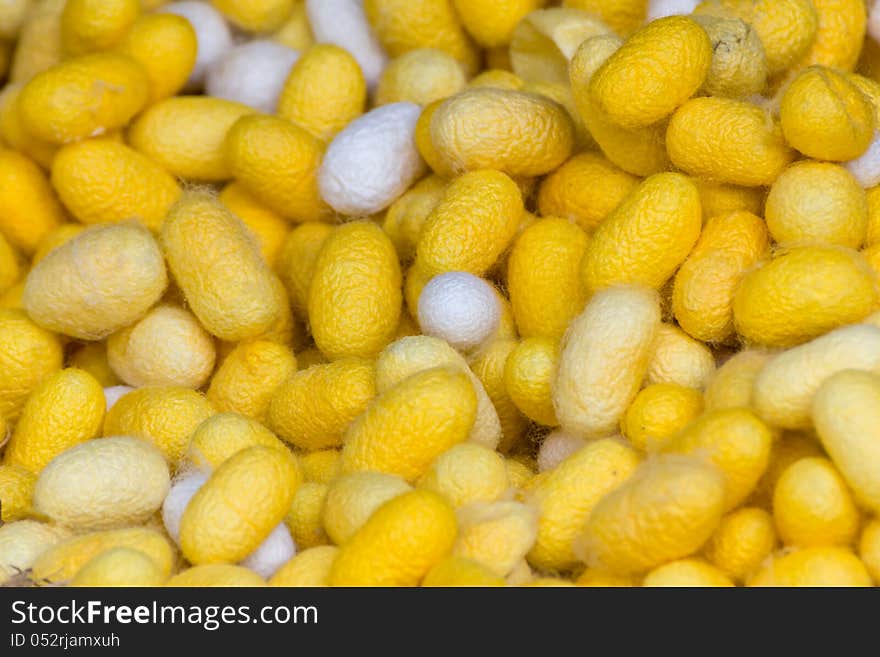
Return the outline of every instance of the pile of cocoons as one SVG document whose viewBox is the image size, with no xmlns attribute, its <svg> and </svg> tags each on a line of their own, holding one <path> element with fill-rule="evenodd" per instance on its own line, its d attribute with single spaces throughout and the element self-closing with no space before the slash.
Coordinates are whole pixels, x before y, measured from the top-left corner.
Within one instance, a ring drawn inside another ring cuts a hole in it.
<svg viewBox="0 0 880 657">
<path fill-rule="evenodd" d="M 880 3 L 859 0 L 10 0 L 0 10 L 0 586 L 880 586 Z"/>
</svg>

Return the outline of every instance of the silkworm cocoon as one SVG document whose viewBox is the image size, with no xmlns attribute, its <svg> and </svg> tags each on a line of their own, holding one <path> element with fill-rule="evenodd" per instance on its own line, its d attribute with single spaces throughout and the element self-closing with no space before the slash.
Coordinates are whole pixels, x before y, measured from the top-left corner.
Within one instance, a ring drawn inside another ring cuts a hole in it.
<svg viewBox="0 0 880 657">
<path fill-rule="evenodd" d="M 359 359 L 342 359 L 332 363 L 315 365 L 294 374 L 275 391 L 271 399 L 267 416 L 268 426 L 280 437 L 298 447 L 307 451 L 340 445 L 343 434 L 353 420 L 363 413 L 376 394 L 375 372 L 371 362 Z"/>
<path fill-rule="evenodd" d="M 259 340 L 241 343 L 230 352 L 214 374 L 207 392 L 207 398 L 219 411 L 235 412 L 262 422 L 266 417 L 271 399 L 276 389 L 296 371 L 296 358 L 289 348 L 273 342 Z"/>
<path fill-rule="evenodd" d="M 859 249 L 865 240 L 868 223 L 868 206 L 865 193 L 853 176 L 842 167 L 831 163 L 815 162 L 802 162 L 794 165 L 782 173 L 772 186 L 766 201 L 765 216 L 770 233 L 775 241 L 781 245 L 811 242 L 833 244 Z"/>
<path fill-rule="evenodd" d="M 762 93 L 767 81 L 767 64 L 764 49 L 757 31 L 748 23 L 738 18 L 722 18 L 711 16 L 697 16 L 693 19 L 707 31 L 712 47 L 712 61 L 702 88 L 708 94 L 721 97 L 742 98 Z"/>
<path fill-rule="evenodd" d="M 78 572 L 70 583 L 70 587 L 152 587 L 161 586 L 167 578 L 167 574 L 162 573 L 159 567 L 149 556 L 134 548 L 120 547 L 103 551 L 85 564 Z"/>
<path fill-rule="evenodd" d="M 381 228 L 369 222 L 354 222 L 337 228 L 327 240 L 316 260 L 314 274 L 309 288 L 308 311 L 312 334 L 319 349 L 331 360 L 346 357 L 373 357 L 391 341 L 398 323 L 402 306 L 401 277 L 398 260 L 392 244 Z"/>
<path fill-rule="evenodd" d="M 456 508 L 478 502 L 491 503 L 503 498 L 510 486 L 504 458 L 495 451 L 480 445 L 469 443 L 464 443 L 453 447 L 437 457 L 423 477 L 418 482 L 419 487 L 429 489 L 441 494 Z"/>
<path fill-rule="evenodd" d="M 307 481 L 298 488 L 285 520 L 299 549 L 304 549 L 327 544 L 331 541 L 326 534 L 323 525 L 324 504 L 328 493 L 328 484 Z"/>
<path fill-rule="evenodd" d="M 453 0 L 453 5 L 459 19 L 471 37 L 481 46 L 485 48 L 491 48 L 508 45 L 513 37 L 514 31 L 521 20 L 530 12 L 544 3 L 540 0 L 506 0 L 500 4 L 493 1 L 479 0 L 475 2 L 470 2 L 466 0 Z"/>
<path fill-rule="evenodd" d="M 427 48 L 413 50 L 395 58 L 385 70 L 376 91 L 376 105 L 405 101 L 424 106 L 434 101 L 444 99 L 461 91 L 466 87 L 467 79 L 461 64 L 451 56 L 439 50 Z"/>
<path fill-rule="evenodd" d="M 468 440 L 495 450 L 501 438 L 501 424 L 496 410 L 483 384 L 472 371 L 464 357 L 443 340 L 431 336 L 416 335 L 402 338 L 390 344 L 379 356 L 376 362 L 376 387 L 379 393 L 383 393 L 410 376 L 418 372 L 440 366 L 452 367 L 461 371 L 467 375 L 474 389 L 477 399 L 477 412 L 475 421 Z"/>
<path fill-rule="evenodd" d="M 86 372 L 73 368 L 67 368 L 45 377 L 29 396 L 5 452 L 4 463 L 20 465 L 38 474 L 53 458 L 68 449 L 93 438 L 99 434 L 105 407 L 103 390 L 98 382 Z"/>
<path fill-rule="evenodd" d="M 729 511 L 743 502 L 755 488 L 768 466 L 774 437 L 772 431 L 752 411 L 745 409 L 728 409 L 706 413 L 690 424 L 664 447 L 665 451 L 691 455 L 708 459 L 725 477 L 724 511 Z"/>
<path fill-rule="evenodd" d="M 0 152 L 0 230 L 12 246 L 27 255 L 32 255 L 42 240 L 51 232 L 61 225 L 63 220 L 63 211 L 45 175 L 38 165 L 25 156 L 13 150 L 2 148 Z"/>
<path fill-rule="evenodd" d="M 337 476 L 341 473 L 341 450 L 332 448 L 312 451 L 302 455 L 300 461 L 306 481 L 328 484 L 335 480 Z"/>
<path fill-rule="evenodd" d="M 413 103 L 401 102 L 379 107 L 355 119 L 335 136 L 328 147 L 318 174 L 318 183 L 322 198 L 337 212 L 354 216 L 368 215 L 385 209 L 406 191 L 425 172 L 425 165 L 415 145 L 414 132 L 421 108 Z"/>
<path fill-rule="evenodd" d="M 743 101 L 711 97 L 702 97 L 689 100 L 672 116 L 665 136 L 670 159 L 677 167 L 690 174 L 718 182 L 747 186 L 771 185 L 779 175 L 794 159 L 795 153 L 785 142 L 781 131 L 764 109 Z"/>
<path fill-rule="evenodd" d="M 449 271 L 464 271 L 481 277 L 494 265 L 516 235 L 524 212 L 522 196 L 515 182 L 501 172 L 489 170 L 466 173 L 455 179 L 448 187 L 443 199 L 428 216 L 417 246 L 417 264 L 428 279 L 437 274 Z"/>
<path fill-rule="evenodd" d="M 363 4 L 357 0 L 306 0 L 305 4 L 310 26 L 315 38 L 316 42 L 333 44 L 347 50 L 357 61 L 362 71 L 368 87 L 372 89 L 376 84 L 387 63 L 387 56 L 365 16 Z"/>
<path fill-rule="evenodd" d="M 129 548 L 140 551 L 154 561 L 163 577 L 169 577 L 175 561 L 175 555 L 171 545 L 160 532 L 139 527 L 92 532 L 72 537 L 56 544 L 41 554 L 33 564 L 29 578 L 37 585 L 67 584 L 87 563 L 100 554 L 114 548 Z"/>
<path fill-rule="evenodd" d="M 239 182 L 232 182 L 223 189 L 219 196 L 221 202 L 235 214 L 246 226 L 259 244 L 261 254 L 266 262 L 274 271 L 277 267 L 279 256 L 290 229 L 289 223 L 280 216 L 258 200 Z"/>
<path fill-rule="evenodd" d="M 344 544 L 356 533 L 384 503 L 414 489 L 399 476 L 377 472 L 366 471 L 340 475 L 330 484 L 323 508 L 323 526 L 330 539 L 338 545 Z"/>
<path fill-rule="evenodd" d="M 438 48 L 459 60 L 471 76 L 479 67 L 479 52 L 464 30 L 456 14 L 452 3 L 446 0 L 365 0 L 364 9 L 371 26 L 382 45 L 391 57 L 396 57 L 416 48 Z"/>
<path fill-rule="evenodd" d="M 712 46 L 706 31 L 690 18 L 675 16 L 653 21 L 638 31 L 597 70 L 590 83 L 590 93 L 596 101 L 597 107 L 619 126 L 631 129 L 647 126 L 656 123 L 669 115 L 692 96 L 704 82 L 712 61 Z"/>
<path fill-rule="evenodd" d="M 517 238 L 509 257 L 507 267 L 507 283 L 514 315 L 520 334 L 525 337 L 540 336 L 560 339 L 570 321 L 581 311 L 587 297 L 580 276 L 580 266 L 588 241 L 586 234 L 575 225 L 564 219 L 551 217 L 537 221 L 524 230 Z"/>
<path fill-rule="evenodd" d="M 812 415 L 814 426 L 823 446 L 852 490 L 859 504 L 875 512 L 880 511 L 880 445 L 876 438 L 880 422 L 880 377 L 872 373 L 853 370 L 845 370 L 828 378 L 819 388 L 812 401 Z"/>
<path fill-rule="evenodd" d="M 702 390 L 715 370 L 715 359 L 710 349 L 700 342 L 692 338 L 675 325 L 663 323 L 659 328 L 653 347 L 653 351 L 644 380 L 645 384 L 667 383 Z"/>
<path fill-rule="evenodd" d="M 449 181 L 436 175 L 429 175 L 416 184 L 389 207 L 383 222 L 383 229 L 393 242 L 402 262 L 407 262 L 413 259 L 424 226 L 430 214 L 443 199 Z"/>
<path fill-rule="evenodd" d="M 702 221 L 699 194 L 696 187 L 688 177 L 677 173 L 663 173 L 650 177 L 640 184 L 599 226 L 587 245 L 582 264 L 582 279 L 588 293 L 619 283 L 636 283 L 659 289 L 685 260 L 699 237 Z"/>
<path fill-rule="evenodd" d="M 296 555 L 296 546 L 286 525 L 283 522 L 276 526 L 264 541 L 247 557 L 241 561 L 241 565 L 255 572 L 264 578 L 269 578 L 283 565 Z"/>
<path fill-rule="evenodd" d="M 649 0 L 646 12 L 646 22 L 650 22 L 657 19 L 669 16 L 678 15 L 688 15 L 692 13 L 700 3 L 700 0 Z"/>
<path fill-rule="evenodd" d="M 44 378 L 62 367 L 64 356 L 61 343 L 57 336 L 38 326 L 21 309 L 0 309 L 0 374 L 0 416 L 11 422 L 16 421 L 30 394 Z"/>
<path fill-rule="evenodd" d="M 52 184 L 64 204 L 78 220 L 86 224 L 103 223 L 114 223 L 130 219 L 138 219 L 154 232 L 158 230 L 168 211 L 180 196 L 181 190 L 175 179 L 154 162 L 124 144 L 108 139 L 94 139 L 71 144 L 60 149 L 52 163 Z"/>
<path fill-rule="evenodd" d="M 219 413 L 202 422 L 192 434 L 187 451 L 187 460 L 199 468 L 215 469 L 232 456 L 244 449 L 257 445 L 286 450 L 286 446 L 270 431 L 255 420 L 233 413 Z"/>
<path fill-rule="evenodd" d="M 235 341 L 257 336 L 264 331 L 278 318 L 280 307 L 273 286 L 273 277 L 243 225 L 233 214 L 207 192 L 188 192 L 172 209 L 162 226 L 161 239 L 169 266 L 192 311 L 210 333 L 224 340 Z"/>
<path fill-rule="evenodd" d="M 135 387 L 158 386 L 177 386 L 197 389 L 205 384 L 213 371 L 215 360 L 215 348 L 213 338 L 203 329 L 194 316 L 185 309 L 170 305 L 163 304 L 155 307 L 136 323 L 110 336 L 107 341 L 108 362 L 113 369 L 125 383 Z"/>
<path fill-rule="evenodd" d="M 195 67 L 199 50 L 198 37 L 190 22 L 182 16 L 161 13 L 144 15 L 137 19 L 119 46 L 120 51 L 128 55 L 140 63 L 146 72 L 150 83 L 150 104 L 175 95 L 183 88 Z"/>
<path fill-rule="evenodd" d="M 520 411 L 528 418 L 545 426 L 557 426 L 558 422 L 553 404 L 552 388 L 559 359 L 559 341 L 552 338 L 535 337 L 526 339 L 519 343 L 506 360 L 504 374 L 504 385 L 509 396 Z"/>
<path fill-rule="evenodd" d="M 435 458 L 454 445 L 467 439 L 476 418 L 476 395 L 466 374 L 451 368 L 438 367 L 415 374 L 383 393 L 346 429 L 342 458 L 343 472 L 371 470 L 399 475 L 412 482 L 425 473 Z"/>
<path fill-rule="evenodd" d="M 423 289 L 418 302 L 418 321 L 424 334 L 441 338 L 458 350 L 469 351 L 479 347 L 494 333 L 499 324 L 500 312 L 499 304 L 491 285 L 482 279 L 466 272 L 446 272 L 433 277 Z"/>
<path fill-rule="evenodd" d="M 637 395 L 621 420 L 621 430 L 624 436 L 641 452 L 653 453 L 664 448 L 676 434 L 699 416 L 703 410 L 703 398 L 699 390 L 675 384 L 657 383 L 646 387 Z"/>
<path fill-rule="evenodd" d="M 153 442 L 163 453 L 172 466 L 178 463 L 184 454 L 191 435 L 200 423 L 217 412 L 199 392 L 186 388 L 162 386 L 137 389 L 123 396 L 105 415 L 103 432 L 105 436 L 134 436 Z"/>
<path fill-rule="evenodd" d="M 476 503 L 458 509 L 456 513 L 459 529 L 458 535 L 453 550 L 454 555 L 480 563 L 501 577 L 508 577 L 522 564 L 524 558 L 535 542 L 537 534 L 537 515 L 534 509 L 524 504 L 508 501 L 501 501 L 489 504 Z"/>
<path fill-rule="evenodd" d="M 726 343 L 735 336 L 732 304 L 737 285 L 745 273 L 767 254 L 769 243 L 766 224 L 760 217 L 746 211 L 737 211 L 731 213 L 712 217 L 704 224 L 699 240 L 676 274 L 672 294 L 672 311 L 679 325 L 692 337 L 707 343 Z"/>
<path fill-rule="evenodd" d="M 288 452 L 262 446 L 256 446 L 238 452 L 222 464 L 196 493 L 184 511 L 180 524 L 181 550 L 192 564 L 238 561 L 248 556 L 266 539 L 276 525 L 284 519 L 301 479 L 301 472 L 294 456 Z"/>
<path fill-rule="evenodd" d="M 617 166 L 632 175 L 647 176 L 669 169 L 669 160 L 665 144 L 665 122 L 632 130 L 621 127 L 613 122 L 597 105 L 589 90 L 590 82 L 594 74 L 612 54 L 618 50 L 623 42 L 616 35 L 601 35 L 585 40 L 576 52 L 569 67 L 569 77 L 577 109 L 584 123 L 606 157 Z"/>
<path fill-rule="evenodd" d="M 613 287 L 596 293 L 581 314 L 573 321 L 561 345 L 561 354 L 553 389 L 557 416 L 563 429 L 586 438 L 604 437 L 614 433 L 622 416 L 638 392 L 652 355 L 654 340 L 661 325 L 658 295 L 653 291 L 637 287 Z"/>
<path fill-rule="evenodd" d="M 865 4 L 856 0 L 812 0 L 811 4 L 815 7 L 818 23 L 816 34 L 811 48 L 802 61 L 798 62 L 801 66 L 821 65 L 852 72 L 858 61 L 865 38 L 867 17 Z"/>
<path fill-rule="evenodd" d="M 504 378 L 506 363 L 519 343 L 515 337 L 503 337 L 495 336 L 488 345 L 474 356 L 470 361 L 471 369 L 481 382 L 498 414 L 502 435 L 497 448 L 501 453 L 509 453 L 521 445 L 528 426 L 528 420 L 519 410 L 508 393 Z"/>
<path fill-rule="evenodd" d="M 509 50 L 510 68 L 524 80 L 561 83 L 566 81 L 569 61 L 580 44 L 586 39 L 600 35 L 612 34 L 611 28 L 592 12 L 586 12 L 579 9 L 551 7 L 530 12 L 517 26 L 513 33 Z"/>
<path fill-rule="evenodd" d="M 205 82 L 205 88 L 207 95 L 241 103 L 266 114 L 274 114 L 285 82 L 293 66 L 299 57 L 298 52 L 281 44 L 265 39 L 257 39 L 235 47 L 225 54 L 208 69 Z"/>
<path fill-rule="evenodd" d="M 537 201 L 540 214 L 545 217 L 561 217 L 575 222 L 585 231 L 592 233 L 596 228 L 624 199 L 638 184 L 638 178 L 618 168 L 600 153 L 584 152 L 572 157 L 543 180 L 540 187 Z"/>
<path fill-rule="evenodd" d="M 0 294 L 7 292 L 18 280 L 21 273 L 17 253 L 11 246 L 4 236 L 0 232 Z"/>
<path fill-rule="evenodd" d="M 367 85 L 357 61 L 347 50 L 333 44 L 317 44 L 306 50 L 293 67 L 282 88 L 278 102 L 278 115 L 298 125 L 323 142 L 328 142 L 347 125 L 362 114 L 366 106 L 367 96 Z"/>
<path fill-rule="evenodd" d="M 848 249 L 825 246 L 806 246 L 788 250 L 749 273 L 741 280 L 733 301 L 734 322 L 738 333 L 749 342 L 774 347 L 790 347 L 819 336 L 839 326 L 859 321 L 866 317 L 876 305 L 877 295 L 875 276 L 861 255 Z"/>
<path fill-rule="evenodd" d="M 770 464 L 758 485 L 752 499 L 753 504 L 760 506 L 765 509 L 772 510 L 772 499 L 778 480 L 788 467 L 799 460 L 816 457 L 823 458 L 827 457 L 815 434 L 811 432 L 783 432 L 772 446 Z"/>
<path fill-rule="evenodd" d="M 149 81 L 143 67 L 127 55 L 112 53 L 98 53 L 69 59 L 37 75 L 23 87 L 18 100 L 19 115 L 25 129 L 38 139 L 56 144 L 62 144 L 103 134 L 123 127 L 145 107 L 149 97 Z"/>
<path fill-rule="evenodd" d="M 542 440 L 538 451 L 537 460 L 538 472 L 546 472 L 554 469 L 567 458 L 576 452 L 580 451 L 587 443 L 583 438 L 558 430 L 549 434 Z M 528 476 L 531 477 L 531 471 Z"/>
<path fill-rule="evenodd" d="M 880 521 L 874 520 L 866 524 L 861 536 L 859 543 L 859 556 L 874 580 L 875 584 L 880 580 Z"/>
<path fill-rule="evenodd" d="M 190 23 L 196 35 L 197 43 L 197 56 L 184 88 L 188 92 L 194 92 L 202 89 L 208 69 L 233 47 L 233 39 L 231 31 L 223 16 L 208 3 L 187 0 L 163 5 L 158 12 L 175 14 L 184 18 Z"/>
<path fill-rule="evenodd" d="M 65 529 L 31 520 L 21 520 L 14 522 L 6 522 L 0 528 L 0 584 L 5 584 L 11 579 L 29 570 L 38 557 L 54 545 L 69 537 L 70 533 Z"/>
<path fill-rule="evenodd" d="M 258 199 L 284 218 L 298 222 L 319 220 L 329 215 L 329 209 L 319 197 L 317 173 L 321 162 L 323 145 L 303 129 L 281 118 L 261 115 L 251 115 L 240 118 L 227 133 L 224 150 L 227 164 L 235 178 Z"/>
<path fill-rule="evenodd" d="M 323 244 L 335 228 L 331 224 L 316 222 L 307 222 L 296 227 L 288 234 L 278 258 L 276 269 L 289 294 L 294 311 L 300 316 L 305 316 L 308 299 L 309 288 L 314 274 L 315 264 Z"/>
<path fill-rule="evenodd" d="M 800 74 L 788 87 L 781 100 L 780 114 L 782 129 L 788 143 L 805 155 L 818 159 L 837 161 L 847 161 L 861 156 L 869 147 L 874 135 L 874 110 L 868 98 L 841 73 L 822 67 L 811 67 Z"/>
<path fill-rule="evenodd" d="M 460 557 L 450 556 L 434 566 L 427 574 L 421 583 L 421 587 L 479 587 L 506 586 L 506 581 L 481 564 Z"/>
<path fill-rule="evenodd" d="M 790 552 L 781 553 L 773 556 L 746 584 L 751 587 L 865 587 L 872 586 L 871 578 L 864 565 L 849 548 L 839 547 L 809 547 Z"/>
<path fill-rule="evenodd" d="M 253 571 L 242 566 L 227 564 L 205 564 L 188 568 L 171 577 L 165 584 L 166 587 L 190 587 L 194 588 L 215 587 L 263 587 L 267 584 L 262 577 Z"/>
<path fill-rule="evenodd" d="M 592 443 L 570 456 L 548 473 L 547 477 L 533 489 L 528 500 L 538 513 L 538 531 L 536 543 L 528 554 L 528 560 L 534 566 L 543 570 L 567 570 L 576 565 L 578 560 L 574 553 L 574 542 L 582 530 L 594 507 L 602 498 L 621 485 L 636 469 L 640 459 L 635 451 L 621 443 L 611 439 L 603 439 Z"/>
<path fill-rule="evenodd" d="M 44 328 L 85 340 L 100 339 L 137 320 L 157 301 L 166 288 L 167 276 L 161 252 L 156 242 L 146 229 L 135 224 L 127 223 L 118 225 L 97 226 L 84 232 L 48 254 L 28 275 L 23 296 L 23 304 L 30 317 Z"/>
<path fill-rule="evenodd" d="M 785 544 L 803 547 L 826 545 L 850 545 L 855 539 L 859 528 L 860 516 L 847 485 L 829 460 L 821 458 L 806 458 L 795 462 L 784 471 L 777 482 L 773 496 L 773 514 L 779 534 Z"/>
<path fill-rule="evenodd" d="M 597 563 L 616 573 L 633 574 L 650 570 L 664 563 L 693 554 L 710 538 L 720 522 L 723 510 L 724 478 L 715 467 L 688 456 L 667 455 L 643 464 L 624 484 L 601 499 L 590 514 L 580 546 L 587 563 Z"/>
<path fill-rule="evenodd" d="M 32 500 L 34 487 L 38 477 L 23 466 L 11 464 L 13 465 L 0 465 L 0 500 L 2 500 L 2 516 L 0 520 L 5 523 L 19 520 L 33 514 Z M 4 443 L 9 437 L 5 422 L 0 422 L 0 443 Z"/>
<path fill-rule="evenodd" d="M 528 464 L 514 458 L 507 458 L 505 461 L 508 474 L 508 478 L 513 488 L 518 489 L 522 488 L 535 474 L 533 468 L 535 463 Z M 573 448 L 570 453 L 577 450 Z"/>
<path fill-rule="evenodd" d="M 34 491 L 34 508 L 57 524 L 79 531 L 90 531 L 117 528 L 142 524 L 159 509 L 170 487 L 168 466 L 161 452 L 149 442 L 137 438 L 115 437 L 89 441 L 66 450 L 53 459 L 41 472 Z"/>
<path fill-rule="evenodd" d="M 810 405 L 817 390 L 823 382 L 838 372 L 848 369 L 857 369 L 880 374 L 880 328 L 868 325 L 853 325 L 836 329 L 805 344 L 785 351 L 771 359 L 760 371 L 754 381 L 752 396 L 754 406 L 759 415 L 772 425 L 788 429 L 807 429 L 811 426 Z"/>
<path fill-rule="evenodd" d="M 513 176 L 534 176 L 548 173 L 556 168 L 570 156 L 573 148 L 574 130 L 571 120 L 564 108 L 546 97 L 524 92 L 483 87 L 464 91 L 444 101 L 432 115 L 430 126 L 431 140 L 445 168 L 458 172 L 485 169 L 495 169 Z"/>
<path fill-rule="evenodd" d="M 741 583 L 758 568 L 761 564 L 774 550 L 777 544 L 776 535 L 772 516 L 765 510 L 752 507 L 743 507 L 725 516 L 707 544 L 704 551 L 707 560 L 736 582 Z"/>
<path fill-rule="evenodd" d="M 455 513 L 441 496 L 431 491 L 417 490 L 396 497 L 381 506 L 358 532 L 342 547 L 332 567 L 328 580 L 331 586 L 416 586 L 433 566 L 445 557 L 453 547 L 457 531 Z"/>
<path fill-rule="evenodd" d="M 471 78 L 468 84 L 470 88 L 486 86 L 495 88 L 515 90 L 521 90 L 525 85 L 525 81 L 521 78 L 512 72 L 509 68 L 492 67 Z"/>
<path fill-rule="evenodd" d="M 68 0 L 61 14 L 61 42 L 63 51 L 68 55 L 79 55 L 92 52 L 109 50 L 118 44 L 125 36 L 140 14 L 140 2 L 136 0 Z"/>
<path fill-rule="evenodd" d="M 243 4 L 234 0 L 212 0 L 213 6 L 238 27 L 249 32 L 270 32 L 281 27 L 293 11 L 294 0 L 252 0 Z"/>
<path fill-rule="evenodd" d="M 790 67 L 807 54 L 817 37 L 818 19 L 816 8 L 811 0 L 760 0 L 730 3 L 723 0 L 713 0 L 709 2 L 700 2 L 694 13 L 700 15 L 714 15 L 725 18 L 738 18 L 752 25 L 760 38 L 766 53 L 769 74 L 775 75 Z"/>
<path fill-rule="evenodd" d="M 300 552 L 292 559 L 278 569 L 269 581 L 269 586 L 280 587 L 307 587 L 328 586 L 328 578 L 332 565 L 338 554 L 339 549 L 335 546 L 317 546 Z"/>
<path fill-rule="evenodd" d="M 711 410 L 751 406 L 755 379 L 773 355 L 766 351 L 745 349 L 739 352 L 717 369 L 708 382 L 704 393 L 706 409 Z M 758 412 L 764 420 L 774 424 L 764 413 Z"/>
<path fill-rule="evenodd" d="M 128 132 L 128 139 L 131 146 L 151 159 L 175 176 L 190 180 L 209 182 L 219 182 L 231 178 L 232 174 L 224 155 L 224 146 L 226 135 L 234 123 L 243 116 L 254 113 L 248 106 L 228 100 L 203 96 L 179 96 L 166 99 L 152 105 L 138 117 Z"/>
</svg>

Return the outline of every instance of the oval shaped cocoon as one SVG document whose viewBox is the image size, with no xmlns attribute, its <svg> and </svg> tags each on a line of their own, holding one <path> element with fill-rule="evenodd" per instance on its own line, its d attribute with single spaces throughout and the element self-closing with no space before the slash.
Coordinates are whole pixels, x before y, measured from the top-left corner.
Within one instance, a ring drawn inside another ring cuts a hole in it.
<svg viewBox="0 0 880 657">
<path fill-rule="evenodd" d="M 616 573 L 626 574 L 644 572 L 669 561 L 685 557 L 695 552 L 709 539 L 721 520 L 724 494 L 724 479 L 715 467 L 686 456 L 668 455 L 644 464 L 621 486 L 600 500 L 591 513 L 582 541 L 582 547 L 589 563 L 596 562 Z"/>
<path fill-rule="evenodd" d="M 181 519 L 181 549 L 189 561 L 194 564 L 237 562 L 254 551 L 286 515 L 302 477 L 294 455 L 284 451 L 262 446 L 255 446 L 237 453 L 222 464 L 192 498 Z"/>
<path fill-rule="evenodd" d="M 646 179 L 601 223 L 587 245 L 582 264 L 582 278 L 588 294 L 611 285 L 625 283 L 641 284 L 658 289 L 666 282 L 688 255 L 699 237 L 702 221 L 702 216 L 698 189 L 688 177 L 677 173 L 661 173 Z"/>
<path fill-rule="evenodd" d="M 407 190 L 425 171 L 425 165 L 415 145 L 415 126 L 421 111 L 420 107 L 412 103 L 403 102 L 381 106 L 354 120 L 335 136 L 326 151 L 318 176 L 318 183 L 322 198 L 338 213 L 354 216 L 368 215 L 385 209 Z"/>
<path fill-rule="evenodd" d="M 354 222 L 337 228 L 324 244 L 317 259 L 309 291 L 308 312 L 312 334 L 319 349 L 330 359 L 346 357 L 373 357 L 391 341 L 398 324 L 402 305 L 401 276 L 398 259 L 392 242 L 377 225 L 365 222 Z"/>
<path fill-rule="evenodd" d="M 342 466 L 344 471 L 374 470 L 399 475 L 411 482 L 424 474 L 435 458 L 454 445 L 467 439 L 476 418 L 476 394 L 466 374 L 450 368 L 440 367 L 417 373 L 383 393 L 345 432 Z"/>
<path fill-rule="evenodd" d="M 366 523 L 340 550 L 332 566 L 328 580 L 331 586 L 416 586 L 433 566 L 444 558 L 452 549 L 457 531 L 455 513 L 439 494 L 426 490 L 415 490 L 394 498 L 379 508 Z"/>
<path fill-rule="evenodd" d="M 620 419 L 638 392 L 651 357 L 654 340 L 661 323 L 659 298 L 655 291 L 636 287 L 613 287 L 595 294 L 582 314 L 573 321 L 562 343 L 561 355 L 553 389 L 557 417 L 563 429 L 585 438 L 598 438 L 612 435 L 617 429 Z"/>
<path fill-rule="evenodd" d="M 114 437 L 92 440 L 67 450 L 51 461 L 41 472 L 34 491 L 35 508 L 59 524 L 79 531 L 111 529 L 142 524 L 159 509 L 170 487 L 169 470 L 163 454 L 148 441 L 126 437 Z"/>
<path fill-rule="evenodd" d="M 44 328 L 85 340 L 99 340 L 139 319 L 160 297 L 165 290 L 168 280 L 162 253 L 152 236 L 144 227 L 131 223 L 116 225 L 100 226 L 87 230 L 52 251 L 33 268 L 27 277 L 22 302 L 30 317 Z"/>
<path fill-rule="evenodd" d="M 208 331 L 223 340 L 236 341 L 257 336 L 267 330 L 278 317 L 281 311 L 274 287 L 273 276 L 241 221 L 208 192 L 188 192 L 172 209 L 162 226 L 161 241 L 171 270 L 192 311 Z"/>
<path fill-rule="evenodd" d="M 877 300 L 877 279 L 861 255 L 848 249 L 822 246 L 793 248 L 746 275 L 740 283 L 733 301 L 734 322 L 738 333 L 747 340 L 762 345 L 777 347 L 788 347 L 802 343 L 840 326 L 862 320 L 875 308 Z"/>
<path fill-rule="evenodd" d="M 813 399 L 812 406 L 812 417 L 816 431 L 825 449 L 851 488 L 858 502 L 875 513 L 880 512 L 880 441 L 877 436 L 880 431 L 880 377 L 872 373 L 846 369 L 829 378 L 820 386 Z"/>
<path fill-rule="evenodd" d="M 455 172 L 489 169 L 499 170 L 512 176 L 532 176 L 547 174 L 564 162 L 570 156 L 574 143 L 574 130 L 571 120 L 562 106 L 543 96 L 518 91 L 481 87 L 459 93 L 443 102 L 432 115 L 430 126 L 431 140 L 444 166 Z"/>
</svg>

